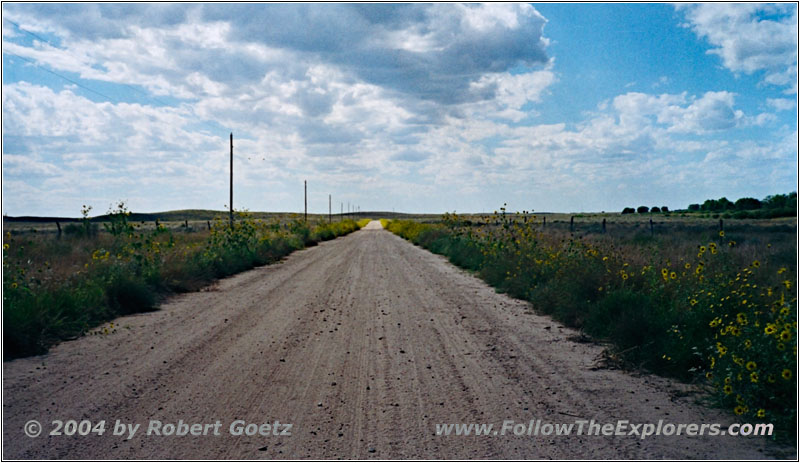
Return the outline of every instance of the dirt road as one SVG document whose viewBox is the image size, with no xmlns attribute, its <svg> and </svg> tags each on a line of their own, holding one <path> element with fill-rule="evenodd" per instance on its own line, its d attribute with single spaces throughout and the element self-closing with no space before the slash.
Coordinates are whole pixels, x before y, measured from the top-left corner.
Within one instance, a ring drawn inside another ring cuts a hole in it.
<svg viewBox="0 0 800 463">
<path fill-rule="evenodd" d="M 527 425 L 532 418 L 549 423 L 574 423 L 582 419 L 611 424 L 623 419 L 635 423 L 731 423 L 730 416 L 694 405 L 697 398 L 685 387 L 657 377 L 636 375 L 598 367 L 601 347 L 569 340 L 578 333 L 531 313 L 527 304 L 498 294 L 477 279 L 382 229 L 377 221 L 360 232 L 294 254 L 281 263 L 256 269 L 221 281 L 206 290 L 172 298 L 159 311 L 115 320 L 116 332 L 63 343 L 46 355 L 3 364 L 3 458 L 187 458 L 698 458 L 769 458 L 780 454 L 762 438 L 660 436 L 641 439 L 634 436 L 436 436 L 436 423 L 492 423 L 498 432 L 506 419 Z M 50 436 L 53 420 L 106 421 L 104 434 Z M 165 423 L 206 424 L 206 436 L 146 436 L 152 420 Z M 231 436 L 230 424 L 236 420 L 271 425 L 267 436 Z M 116 421 L 141 425 L 133 437 L 113 435 Z M 24 424 L 35 419 L 43 424 L 43 434 L 33 439 L 23 433 Z"/>
</svg>

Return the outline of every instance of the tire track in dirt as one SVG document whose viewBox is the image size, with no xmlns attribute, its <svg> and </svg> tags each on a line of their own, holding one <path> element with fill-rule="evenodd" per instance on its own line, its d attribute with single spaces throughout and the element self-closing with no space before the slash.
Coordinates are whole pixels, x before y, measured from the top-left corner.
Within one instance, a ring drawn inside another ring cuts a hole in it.
<svg viewBox="0 0 800 463">
<path fill-rule="evenodd" d="M 358 458 L 765 458 L 792 453 L 761 438 L 705 437 L 600 437 L 596 436 L 480 437 L 435 436 L 436 423 L 492 423 L 498 428 L 506 418 L 522 423 L 534 418 L 558 424 L 593 418 L 606 423 L 625 418 L 633 422 L 731 423 L 732 417 L 694 404 L 690 387 L 661 378 L 596 368 L 602 347 L 568 340 L 577 333 L 531 312 L 528 304 L 500 295 L 469 274 L 383 230 L 374 221 L 367 229 L 293 254 L 282 262 L 222 280 L 203 291 L 172 297 L 159 311 L 116 319 L 117 334 L 86 337 L 59 345 L 46 355 L 3 363 L 3 458 L 245 458 Z M 22 425 L 35 418 L 49 430 L 51 419 L 107 420 L 106 435 L 25 437 Z M 222 421 L 221 436 L 143 436 L 150 419 L 206 423 Z M 230 436 L 227 427 L 236 418 L 252 423 L 293 423 L 292 436 Z M 131 440 L 110 434 L 115 419 L 143 425 Z"/>
</svg>

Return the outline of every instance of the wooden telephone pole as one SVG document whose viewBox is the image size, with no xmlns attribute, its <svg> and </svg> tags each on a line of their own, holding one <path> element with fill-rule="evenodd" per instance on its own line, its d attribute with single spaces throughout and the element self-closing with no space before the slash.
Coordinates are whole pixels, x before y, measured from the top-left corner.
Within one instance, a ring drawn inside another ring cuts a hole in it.
<svg viewBox="0 0 800 463">
<path fill-rule="evenodd" d="M 230 187 L 229 208 L 230 226 L 232 230 L 234 222 L 233 209 L 233 135 L 231 132 L 230 137 Z"/>
<path fill-rule="evenodd" d="M 307 181 L 304 180 L 304 221 L 307 222 Z"/>
</svg>

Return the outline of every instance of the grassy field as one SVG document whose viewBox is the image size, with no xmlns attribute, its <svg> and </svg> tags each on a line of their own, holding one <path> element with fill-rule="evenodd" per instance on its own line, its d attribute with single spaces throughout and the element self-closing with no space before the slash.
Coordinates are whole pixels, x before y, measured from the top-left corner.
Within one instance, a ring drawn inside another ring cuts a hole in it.
<svg viewBox="0 0 800 463">
<path fill-rule="evenodd" d="M 575 233 L 593 233 L 601 231 L 603 218 L 606 220 L 607 232 L 612 233 L 639 229 L 649 232 L 652 219 L 654 232 L 666 232 L 676 226 L 683 230 L 718 229 L 721 217 L 725 228 L 741 229 L 764 226 L 774 227 L 783 225 L 792 228 L 797 220 L 792 217 L 773 219 L 754 219 L 742 220 L 724 217 L 725 214 L 680 211 L 682 212 L 635 214 L 605 213 L 537 213 L 517 214 L 518 217 L 526 217 L 543 227 L 559 230 L 569 230 L 572 221 Z M 131 213 L 128 220 L 143 229 L 154 229 L 157 221 L 160 226 L 171 230 L 195 232 L 205 230 L 216 220 L 228 220 L 228 211 L 200 210 L 177 210 L 157 213 Z M 26 233 L 57 234 L 57 221 L 64 230 L 71 225 L 80 224 L 83 219 L 74 217 L 3 217 L 3 228 L 13 234 Z M 441 219 L 441 214 L 413 214 L 382 211 L 370 211 L 350 214 L 332 214 L 332 222 L 348 219 L 357 220 L 370 217 L 379 217 L 385 219 L 412 220 L 424 223 L 438 223 Z M 250 218 L 258 220 L 288 222 L 302 218 L 302 214 L 283 212 L 254 212 L 248 212 Z M 466 221 L 481 222 L 494 215 L 491 213 L 479 214 L 459 214 Z M 109 215 L 105 214 L 88 219 L 99 227 L 109 221 Z M 328 220 L 328 214 L 308 214 L 309 221 L 320 222 Z"/>
<path fill-rule="evenodd" d="M 438 224 L 396 219 L 387 224 L 389 230 L 434 252 L 445 255 L 455 264 L 470 270 L 501 291 L 531 302 L 536 310 L 578 328 L 594 339 L 610 342 L 609 358 L 612 362 L 708 385 L 716 402 L 749 420 L 773 422 L 784 437 L 794 436 L 796 409 L 797 312 L 796 219 L 748 220 L 726 220 L 721 231 L 718 219 L 687 215 L 652 217 L 655 224 L 651 233 L 648 215 L 593 214 L 576 217 L 570 234 L 570 215 L 507 214 L 503 212 L 489 216 L 460 216 L 448 213 Z M 602 229 L 602 219 L 606 218 L 606 233 Z"/>
<path fill-rule="evenodd" d="M 151 230 L 156 228 L 156 224 L 169 230 L 191 232 L 208 231 L 216 220 L 225 221 L 229 219 L 229 211 L 199 210 L 177 210 L 173 211 L 150 213 L 131 213 L 128 217 L 128 221 L 142 230 Z M 47 234 L 58 234 L 58 223 L 62 228 L 62 234 L 69 234 L 85 219 L 73 217 L 40 217 L 25 216 L 21 217 L 3 217 L 3 230 L 16 234 L 38 233 Z M 304 218 L 303 214 L 283 212 L 248 212 L 248 217 L 254 220 L 275 221 L 285 223 Z M 374 213 L 355 213 L 351 214 L 332 214 L 331 222 L 336 222 L 349 219 L 358 220 L 378 215 Z M 100 228 L 109 221 L 109 213 L 89 218 L 89 222 Z M 329 218 L 327 214 L 308 214 L 309 221 L 316 223 L 326 222 Z M 394 215 L 390 213 L 376 213 L 381 217 Z M 397 217 L 412 217 L 402 214 L 393 214 Z M 438 218 L 438 215 L 430 217 Z"/>
<path fill-rule="evenodd" d="M 170 293 L 197 290 L 215 279 L 275 261 L 296 250 L 354 231 L 367 224 L 369 219 L 340 219 L 331 223 L 319 216 L 303 221 L 301 216 L 285 214 L 257 215 L 238 213 L 232 228 L 226 215 L 186 223 L 164 220 L 158 224 L 131 220 L 134 216 L 121 205 L 115 212 L 104 217 L 105 221 L 87 219 L 62 225 L 64 231 L 60 236 L 55 229 L 41 229 L 42 222 L 4 222 L 3 253 L 3 321 L 4 355 L 5 359 L 45 352 L 53 343 L 83 334 L 100 323 L 120 315 L 151 310 L 161 298 Z M 161 214 L 161 220 L 189 217 L 180 212 Z"/>
</svg>

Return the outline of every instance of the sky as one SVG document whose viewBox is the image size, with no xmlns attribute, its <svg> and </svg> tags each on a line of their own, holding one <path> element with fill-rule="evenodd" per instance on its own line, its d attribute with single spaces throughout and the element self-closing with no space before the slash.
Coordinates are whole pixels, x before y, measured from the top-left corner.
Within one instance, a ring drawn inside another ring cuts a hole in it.
<svg viewBox="0 0 800 463">
<path fill-rule="evenodd" d="M 308 180 L 309 213 L 327 212 L 330 194 L 335 212 L 358 205 L 362 211 L 443 212 L 489 212 L 501 208 L 545 212 L 616 211 L 641 205 L 680 208 L 711 198 L 763 197 L 797 190 L 797 4 L 791 4 L 343 4 L 64 4 L 2 3 L 2 206 L 4 215 L 79 216 L 83 204 L 99 215 L 121 200 L 134 212 L 228 208 L 229 134 L 234 136 L 234 208 L 255 211 L 303 211 L 303 180 Z"/>
</svg>

